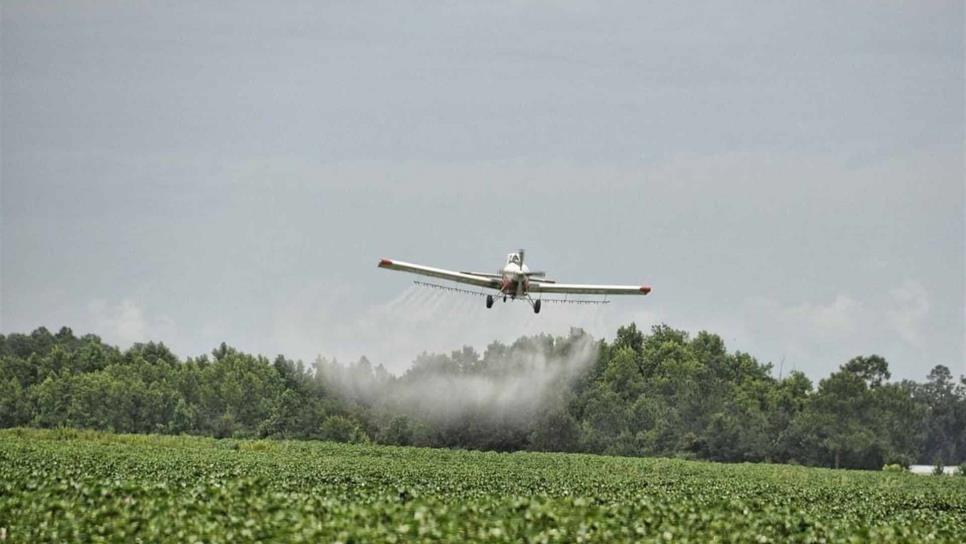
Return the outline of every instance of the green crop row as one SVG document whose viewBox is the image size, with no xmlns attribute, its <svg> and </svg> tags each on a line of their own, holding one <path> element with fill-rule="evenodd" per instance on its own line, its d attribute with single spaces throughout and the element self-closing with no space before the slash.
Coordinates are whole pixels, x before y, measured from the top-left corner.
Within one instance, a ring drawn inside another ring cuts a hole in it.
<svg viewBox="0 0 966 544">
<path fill-rule="evenodd" d="M 966 541 L 966 478 L 934 477 L 897 473 L 842 471 L 778 465 L 731 465 L 664 459 L 645 459 L 563 454 L 477 452 L 291 441 L 255 441 L 119 435 L 80 431 L 0 430 L 0 539 L 16 542 L 61 541 L 158 542 L 317 541 L 504 541 L 508 542 L 659 541 L 721 542 Z"/>
</svg>

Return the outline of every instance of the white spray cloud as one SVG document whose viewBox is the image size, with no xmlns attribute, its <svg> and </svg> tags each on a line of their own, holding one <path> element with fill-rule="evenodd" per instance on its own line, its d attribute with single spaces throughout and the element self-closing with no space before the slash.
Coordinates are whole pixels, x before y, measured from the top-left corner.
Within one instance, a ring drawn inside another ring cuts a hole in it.
<svg viewBox="0 0 966 544">
<path fill-rule="evenodd" d="M 342 366 L 321 360 L 317 369 L 341 396 L 381 409 L 386 413 L 408 415 L 418 419 L 445 422 L 468 417 L 499 420 L 510 425 L 527 423 L 554 394 L 563 390 L 596 360 L 597 344 L 589 334 L 579 334 L 562 341 L 548 342 L 546 338 L 518 343 L 503 350 L 497 348 L 479 358 L 470 347 L 447 358 L 423 353 L 407 374 L 397 378 L 375 370 L 365 362 Z M 453 365 L 452 360 L 460 360 L 465 366 Z"/>
</svg>

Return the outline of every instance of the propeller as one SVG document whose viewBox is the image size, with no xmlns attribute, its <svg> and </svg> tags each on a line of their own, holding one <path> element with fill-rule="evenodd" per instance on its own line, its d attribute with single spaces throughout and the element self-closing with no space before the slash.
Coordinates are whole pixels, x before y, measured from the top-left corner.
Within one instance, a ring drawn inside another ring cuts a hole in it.
<svg viewBox="0 0 966 544">
<path fill-rule="evenodd" d="M 521 248 L 518 250 L 519 260 L 519 265 L 521 270 L 521 274 L 529 277 L 533 277 L 542 278 L 547 274 L 543 271 L 524 271 L 524 262 L 525 250 Z"/>
<path fill-rule="evenodd" d="M 518 251 L 520 271 L 520 274 L 529 278 L 534 277 L 540 278 L 545 277 L 546 273 L 542 271 L 526 271 L 524 268 L 524 264 L 525 250 L 521 248 Z"/>
</svg>

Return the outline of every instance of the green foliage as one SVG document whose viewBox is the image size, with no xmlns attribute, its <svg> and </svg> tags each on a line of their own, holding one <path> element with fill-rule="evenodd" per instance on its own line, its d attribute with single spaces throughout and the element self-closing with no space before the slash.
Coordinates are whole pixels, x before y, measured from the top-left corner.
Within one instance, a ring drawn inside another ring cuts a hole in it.
<svg viewBox="0 0 966 544">
<path fill-rule="evenodd" d="M 407 416 L 396 416 L 391 421 L 384 431 L 380 434 L 380 442 L 385 444 L 405 446 L 412 445 L 413 441 L 413 434 L 412 424 Z"/>
<path fill-rule="evenodd" d="M 966 480 L 772 465 L 723 464 L 665 459 L 642 459 L 566 454 L 477 452 L 328 443 L 110 434 L 73 430 L 47 431 L 17 429 L 0 432 L 0 533 L 11 542 L 67 541 L 158 542 L 495 542 L 919 542 L 963 542 L 966 529 Z"/>
<path fill-rule="evenodd" d="M 770 461 L 874 470 L 888 464 L 928 463 L 939 457 L 953 463 L 966 461 L 966 377 L 957 381 L 947 366 L 935 366 L 924 383 L 892 382 L 886 359 L 876 355 L 854 357 L 816 385 L 800 371 L 775 379 L 770 366 L 743 352 L 729 352 L 720 336 L 702 330 L 695 335 L 662 324 L 644 332 L 633 323 L 619 328 L 613 342 L 591 342 L 579 328 L 562 338 L 543 335 L 522 338 L 509 345 L 494 341 L 481 355 L 469 346 L 448 354 L 421 354 L 406 373 L 397 378 L 365 358 L 348 365 L 320 359 L 310 366 L 278 356 L 273 360 L 240 352 L 224 343 L 207 355 L 182 361 L 161 343 L 136 344 L 123 352 L 92 335 L 78 337 L 66 326 L 54 334 L 42 327 L 29 334 L 0 335 L 0 427 L 78 428 L 130 433 L 192 434 L 221 438 L 316 439 L 503 451 L 536 450 L 638 456 L 663 456 L 734 462 Z M 590 361 L 532 387 L 528 364 L 552 368 L 590 344 Z M 458 412 L 437 401 L 459 379 L 491 388 L 480 400 L 457 398 Z"/>
<path fill-rule="evenodd" d="M 886 472 L 905 472 L 907 469 L 901 465 L 897 464 L 887 464 L 883 466 L 882 470 Z"/>
<path fill-rule="evenodd" d="M 344 416 L 335 415 L 326 418 L 321 427 L 320 439 L 328 440 L 337 442 L 358 443 L 366 442 L 369 440 L 358 424 Z"/>
</svg>

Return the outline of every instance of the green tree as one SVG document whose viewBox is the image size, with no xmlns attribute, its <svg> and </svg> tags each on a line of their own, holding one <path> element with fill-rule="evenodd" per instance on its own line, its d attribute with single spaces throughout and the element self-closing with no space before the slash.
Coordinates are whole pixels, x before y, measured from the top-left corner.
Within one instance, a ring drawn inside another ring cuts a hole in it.
<svg viewBox="0 0 966 544">
<path fill-rule="evenodd" d="M 381 434 L 378 442 L 394 445 L 407 446 L 413 444 L 413 432 L 411 420 L 406 416 L 397 416 L 392 419 L 387 427 Z"/>
<path fill-rule="evenodd" d="M 334 415 L 325 419 L 321 427 L 321 439 L 339 442 L 349 442 L 354 443 L 367 442 L 368 438 L 356 422 L 344 416 L 338 415 Z"/>
<path fill-rule="evenodd" d="M 843 371 L 851 373 L 863 381 L 870 388 L 875 388 L 880 386 L 891 377 L 888 367 L 888 363 L 883 357 L 876 355 L 858 356 L 853 358 L 841 367 Z"/>
<path fill-rule="evenodd" d="M 926 430 L 919 459 L 924 462 L 930 462 L 934 459 L 940 458 L 953 463 L 966 459 L 966 438 L 966 388 L 956 384 L 949 368 L 943 365 L 937 365 L 928 374 L 926 383 L 916 388 L 914 394 L 924 407 L 924 426 Z"/>
</svg>

